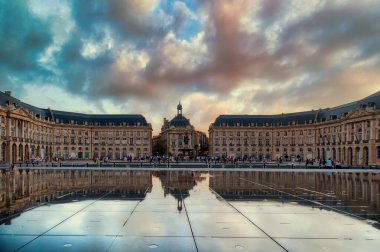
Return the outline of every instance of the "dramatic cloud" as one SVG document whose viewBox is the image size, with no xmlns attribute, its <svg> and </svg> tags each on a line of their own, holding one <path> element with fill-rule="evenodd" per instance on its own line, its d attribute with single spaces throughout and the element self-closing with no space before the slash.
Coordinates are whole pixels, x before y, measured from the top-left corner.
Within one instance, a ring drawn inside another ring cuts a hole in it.
<svg viewBox="0 0 380 252">
<path fill-rule="evenodd" d="M 11 89 L 17 97 L 37 106 L 78 112 L 109 113 L 142 113 L 153 125 L 156 134 L 160 130 L 163 116 L 172 119 L 179 99 L 184 104 L 184 113 L 198 129 L 206 131 L 210 123 L 220 114 L 257 114 L 289 112 L 330 107 L 362 98 L 380 89 L 380 14 L 380 0 L 351 1 L 297 0 L 288 1 L 274 0 L 234 0 L 187 1 L 155 0 L 68 1 L 46 0 L 12 1 L 0 0 L 0 86 L 2 90 Z"/>
</svg>

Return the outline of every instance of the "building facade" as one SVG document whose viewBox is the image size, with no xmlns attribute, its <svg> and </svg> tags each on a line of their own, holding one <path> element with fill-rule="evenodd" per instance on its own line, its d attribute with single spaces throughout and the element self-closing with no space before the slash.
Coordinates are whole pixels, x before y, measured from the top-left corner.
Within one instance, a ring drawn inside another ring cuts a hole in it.
<svg viewBox="0 0 380 252">
<path fill-rule="evenodd" d="M 154 147 L 153 154 L 158 155 L 174 156 L 175 157 L 182 156 L 195 157 L 201 154 L 203 154 L 205 149 L 208 149 L 208 139 L 205 133 L 195 130 L 188 119 L 182 114 L 182 105 L 179 103 L 177 107 L 177 115 L 173 119 L 169 121 L 164 117 L 164 122 L 159 135 L 153 138 L 153 145 Z"/>
<path fill-rule="evenodd" d="M 335 160 L 345 165 L 380 165 L 380 91 L 364 99 L 337 107 L 303 112 L 274 115 L 221 115 L 209 126 L 210 149 L 210 155 L 217 157 L 231 157 L 261 161 L 264 160 L 305 161 L 306 159 Z"/>
<path fill-rule="evenodd" d="M 22 162 L 35 158 L 48 159 L 90 159 L 94 157 L 114 159 L 122 159 L 125 157 L 140 159 L 151 155 L 152 151 L 152 127 L 142 115 L 95 115 L 74 113 L 38 108 L 25 103 L 13 97 L 10 92 L 0 92 L 0 161 L 9 163 Z"/>
</svg>

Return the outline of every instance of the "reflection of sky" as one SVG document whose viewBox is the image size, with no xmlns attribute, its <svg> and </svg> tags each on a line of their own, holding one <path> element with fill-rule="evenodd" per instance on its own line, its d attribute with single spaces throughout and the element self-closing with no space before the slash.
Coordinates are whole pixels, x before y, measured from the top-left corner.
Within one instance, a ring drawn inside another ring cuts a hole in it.
<svg viewBox="0 0 380 252">
<path fill-rule="evenodd" d="M 272 236 L 278 237 L 311 238 L 335 238 L 368 239 L 376 239 L 380 237 L 380 230 L 366 224 L 367 220 L 362 220 L 332 211 L 309 206 L 301 205 L 295 202 L 282 202 L 269 200 L 267 201 L 256 201 L 252 202 L 240 201 L 235 201 L 231 202 L 235 207 L 255 223 L 261 227 Z"/>
<path fill-rule="evenodd" d="M 169 118 L 174 115 L 178 99 L 184 106 L 184 113 L 198 129 L 206 131 L 210 123 L 220 114 L 258 114 L 290 112 L 330 107 L 362 98 L 380 89 L 379 79 L 380 17 L 378 13 L 380 2 L 375 0 L 349 1 L 292 0 L 287 2 L 276 0 L 222 0 L 200 1 L 187 0 L 75 1 L 41 0 L 12 1 L 0 0 L 0 59 L 0 85 L 2 90 L 12 90 L 16 97 L 35 106 L 67 111 L 91 113 L 141 113 L 152 123 L 155 134 L 160 130 L 163 116 Z"/>
</svg>

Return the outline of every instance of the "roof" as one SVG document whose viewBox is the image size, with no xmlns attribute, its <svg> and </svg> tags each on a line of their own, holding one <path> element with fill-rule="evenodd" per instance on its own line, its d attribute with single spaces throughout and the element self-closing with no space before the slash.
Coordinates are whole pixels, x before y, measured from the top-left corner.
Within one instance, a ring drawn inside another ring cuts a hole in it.
<svg viewBox="0 0 380 252">
<path fill-rule="evenodd" d="M 144 116 L 137 114 L 88 114 L 69 112 L 47 109 L 38 108 L 23 102 L 0 91 L 0 105 L 14 104 L 16 108 L 17 107 L 24 108 L 39 117 L 61 123 L 68 123 L 83 124 L 105 126 L 105 125 L 126 126 L 147 126 L 148 124 Z"/>
<path fill-rule="evenodd" d="M 295 122 L 301 124 L 305 123 L 313 122 L 316 116 L 317 111 L 311 111 L 305 112 L 286 114 L 272 115 L 219 115 L 215 121 L 214 125 L 221 126 L 223 125 L 228 126 L 235 126 L 238 124 L 241 126 L 262 126 L 268 124 L 270 125 L 273 124 L 287 125 L 287 124 Z"/>
<path fill-rule="evenodd" d="M 169 123 L 169 127 L 173 126 L 176 127 L 185 127 L 190 126 L 190 123 L 188 119 L 181 114 L 179 114 L 173 118 Z"/>
<path fill-rule="evenodd" d="M 326 120 L 342 118 L 352 111 L 358 109 L 372 106 L 380 108 L 380 92 L 378 92 L 360 100 L 331 108 L 301 112 L 281 114 L 271 115 L 221 115 L 217 117 L 214 123 L 214 126 L 234 126 L 238 125 L 243 126 L 263 126 L 276 124 L 281 125 L 289 125 L 294 123 L 299 124 L 304 124 L 318 122 Z"/>
<path fill-rule="evenodd" d="M 14 104 L 16 108 L 18 107 L 27 109 L 28 111 L 33 113 L 34 114 L 39 116 L 39 117 L 47 119 L 50 115 L 49 110 L 47 109 L 42 109 L 28 104 L 23 102 L 16 98 L 8 95 L 0 91 L 0 105 L 2 106 L 6 106 L 8 102 L 9 105 Z"/>
</svg>

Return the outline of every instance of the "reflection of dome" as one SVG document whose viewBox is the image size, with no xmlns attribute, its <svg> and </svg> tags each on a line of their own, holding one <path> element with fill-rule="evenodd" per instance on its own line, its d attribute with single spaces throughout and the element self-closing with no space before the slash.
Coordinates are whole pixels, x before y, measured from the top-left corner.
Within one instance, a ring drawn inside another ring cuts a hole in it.
<svg viewBox="0 0 380 252">
<path fill-rule="evenodd" d="M 173 118 L 169 123 L 169 126 L 180 127 L 180 126 L 185 127 L 190 126 L 190 123 L 188 119 L 180 114 L 179 114 Z"/>
</svg>

